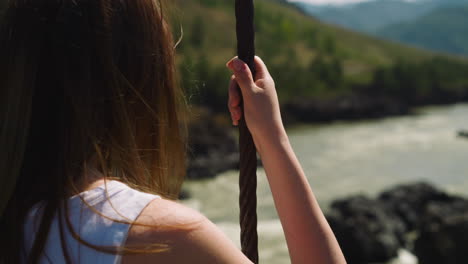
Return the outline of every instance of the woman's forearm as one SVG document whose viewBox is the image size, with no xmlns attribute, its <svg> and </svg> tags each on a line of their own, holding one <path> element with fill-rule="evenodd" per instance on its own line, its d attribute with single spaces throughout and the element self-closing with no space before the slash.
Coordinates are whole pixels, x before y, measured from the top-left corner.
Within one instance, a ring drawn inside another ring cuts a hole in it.
<svg viewBox="0 0 468 264">
<path fill-rule="evenodd" d="M 244 62 L 236 58 L 228 62 L 227 66 L 233 71 L 234 75 L 231 79 L 229 90 L 229 100 L 228 105 L 234 125 L 244 116 L 264 165 L 277 210 L 284 230 L 291 258 L 292 264 L 307 263 L 332 264 L 345 263 L 344 259 L 335 237 L 328 224 L 314 196 L 307 180 L 290 144 L 282 122 L 279 103 L 274 82 L 266 66 L 260 58 L 255 57 L 255 65 L 257 72 L 254 80 L 249 68 Z M 243 100 L 243 108 L 240 107 Z"/>
<path fill-rule="evenodd" d="M 346 263 L 335 237 L 326 220 L 310 187 L 306 177 L 296 156 L 291 146 L 288 138 L 285 132 L 279 132 L 274 139 L 266 139 L 263 144 L 258 143 L 257 147 L 261 157 L 268 179 L 275 203 L 284 231 L 291 259 L 291 263 L 295 264 L 302 263 L 318 263 L 322 264 L 329 263 Z M 262 142 L 261 138 L 255 142 Z"/>
</svg>

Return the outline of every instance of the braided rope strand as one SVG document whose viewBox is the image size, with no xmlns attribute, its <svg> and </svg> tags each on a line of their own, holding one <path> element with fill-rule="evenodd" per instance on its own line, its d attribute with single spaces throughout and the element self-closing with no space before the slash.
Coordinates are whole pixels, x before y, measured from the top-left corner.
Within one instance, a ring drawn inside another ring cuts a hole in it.
<svg viewBox="0 0 468 264">
<path fill-rule="evenodd" d="M 240 195 L 239 199 L 240 209 L 241 240 L 242 252 L 254 263 L 259 263 L 258 252 L 257 217 L 256 209 L 257 205 L 256 189 L 257 187 L 257 174 L 256 176 L 257 162 L 256 149 L 251 134 L 246 125 L 245 118 L 242 118 L 239 124 L 240 168 L 240 175 L 239 179 Z M 255 54 L 254 9 L 253 0 L 236 0 L 235 7 L 237 23 L 236 27 L 238 46 L 238 54 L 239 58 L 248 64 L 252 72 L 253 76 L 255 76 L 254 58 Z"/>
</svg>

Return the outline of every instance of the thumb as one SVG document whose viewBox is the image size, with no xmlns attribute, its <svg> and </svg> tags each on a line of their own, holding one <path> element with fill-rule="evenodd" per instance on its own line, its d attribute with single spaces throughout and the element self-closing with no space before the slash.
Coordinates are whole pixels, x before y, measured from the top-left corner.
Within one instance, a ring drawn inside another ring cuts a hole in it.
<svg viewBox="0 0 468 264">
<path fill-rule="evenodd" d="M 270 74 L 267 67 L 261 58 L 257 56 L 256 55 L 254 61 L 256 69 L 256 74 L 255 78 L 256 80 L 261 79 L 271 78 Z"/>
<path fill-rule="evenodd" d="M 242 91 L 250 91 L 254 89 L 255 85 L 251 71 L 246 63 L 236 57 L 227 63 L 227 67 L 231 69 L 233 71 L 236 80 Z"/>
</svg>

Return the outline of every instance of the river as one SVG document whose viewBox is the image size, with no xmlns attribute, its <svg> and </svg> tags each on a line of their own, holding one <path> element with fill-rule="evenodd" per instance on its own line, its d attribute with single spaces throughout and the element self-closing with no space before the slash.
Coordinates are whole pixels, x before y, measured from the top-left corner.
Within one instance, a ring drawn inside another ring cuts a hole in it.
<svg viewBox="0 0 468 264">
<path fill-rule="evenodd" d="M 372 196 L 379 192 L 396 184 L 419 181 L 423 180 L 435 184 L 447 191 L 468 196 L 468 140 L 456 137 L 457 130 L 468 129 L 468 104 L 459 104 L 451 106 L 419 108 L 414 115 L 356 122 L 338 122 L 322 125 L 301 125 L 287 130 L 291 143 L 305 171 L 320 204 L 325 208 L 334 199 L 360 193 Z M 194 197 L 184 202 L 189 206 L 199 210 L 215 223 L 234 241 L 239 245 L 238 208 L 238 171 L 230 171 L 210 180 L 187 182 L 185 187 Z M 276 213 L 264 170 L 258 169 L 258 191 L 259 243 L 260 259 L 262 263 L 278 264 L 289 263 L 288 254 L 280 223 Z M 398 260 L 393 263 L 403 263 L 406 261 Z"/>
</svg>

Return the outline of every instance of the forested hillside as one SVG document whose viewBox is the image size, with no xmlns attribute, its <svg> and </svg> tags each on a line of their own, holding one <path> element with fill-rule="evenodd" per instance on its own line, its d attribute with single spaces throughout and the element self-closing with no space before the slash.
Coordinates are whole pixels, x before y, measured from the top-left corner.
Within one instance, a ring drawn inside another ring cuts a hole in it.
<svg viewBox="0 0 468 264">
<path fill-rule="evenodd" d="M 306 105 L 312 102 L 317 106 L 327 102 L 327 107 L 332 109 L 336 98 L 386 98 L 385 102 L 409 105 L 449 102 L 467 99 L 468 92 L 468 66 L 466 61 L 445 55 L 433 53 L 380 40 L 323 23 L 301 12 L 293 6 L 283 2 L 264 0 L 256 0 L 256 9 L 257 53 L 267 62 L 276 81 L 281 103 L 289 105 Z M 224 66 L 225 62 L 235 54 L 235 25 L 233 1 L 227 0 L 176 0 L 174 25 L 176 37 L 180 35 L 180 29 L 183 29 L 184 37 L 178 49 L 180 67 L 184 86 L 188 92 L 192 102 L 218 109 L 225 109 L 226 85 L 229 75 Z M 370 104 L 357 100 L 356 104 Z M 300 111 L 293 106 L 295 115 Z M 373 105 L 369 111 L 378 106 Z"/>
<path fill-rule="evenodd" d="M 350 107 L 360 107 L 355 117 L 362 117 L 377 111 L 384 115 L 388 112 L 402 112 L 387 109 L 397 105 L 405 107 L 420 104 L 453 102 L 468 99 L 468 65 L 466 61 L 458 58 L 426 51 L 380 40 L 323 23 L 303 13 L 296 7 L 281 0 L 256 0 L 256 20 L 257 54 L 264 59 L 276 81 L 281 103 L 286 106 L 285 110 L 295 115 L 303 113 L 308 114 L 308 110 L 317 106 L 331 112 L 330 118 L 348 117 L 333 110 L 339 106 L 342 113 L 349 113 Z M 235 35 L 234 0 L 173 0 L 163 7 L 172 23 L 175 37 L 184 36 L 177 48 L 179 71 L 181 78 L 181 83 L 187 92 L 189 102 L 196 105 L 202 105 L 214 110 L 225 110 L 226 94 L 226 87 L 230 74 L 225 66 L 226 61 L 235 55 L 236 39 Z M 310 113 L 311 120 L 316 113 Z M 0 0 L 0 6 L 6 1 Z"/>
</svg>

